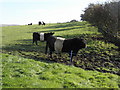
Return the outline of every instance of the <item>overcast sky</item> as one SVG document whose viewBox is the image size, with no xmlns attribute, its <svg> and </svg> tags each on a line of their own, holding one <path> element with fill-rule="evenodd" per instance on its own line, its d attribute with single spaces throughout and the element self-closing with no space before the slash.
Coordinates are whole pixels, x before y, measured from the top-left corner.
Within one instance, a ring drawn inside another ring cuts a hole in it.
<svg viewBox="0 0 120 90">
<path fill-rule="evenodd" d="M 0 17 L 3 17 L 1 18 L 0 19 L 0 24 L 26 24 L 30 23 L 37 24 L 39 20 L 40 21 L 43 21 L 47 23 L 54 23 L 61 22 L 65 22 L 69 21 L 73 19 L 80 20 L 80 14 L 82 14 L 84 9 L 91 3 L 102 3 L 110 1 L 111 0 L 0 0 L 1 12 Z"/>
</svg>

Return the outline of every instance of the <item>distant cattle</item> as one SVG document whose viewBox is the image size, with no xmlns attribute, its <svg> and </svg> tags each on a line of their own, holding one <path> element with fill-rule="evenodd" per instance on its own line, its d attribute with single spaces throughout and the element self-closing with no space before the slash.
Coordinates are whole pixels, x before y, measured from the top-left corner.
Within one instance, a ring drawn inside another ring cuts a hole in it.
<svg viewBox="0 0 120 90">
<path fill-rule="evenodd" d="M 48 37 L 46 37 L 46 46 L 45 53 L 47 54 L 48 47 L 50 51 L 50 56 L 52 59 L 52 52 L 54 52 L 54 51 L 59 54 L 62 52 L 65 52 L 69 54 L 71 59 L 71 63 L 72 61 L 73 56 L 76 56 L 80 48 L 81 49 L 86 47 L 86 43 L 84 39 L 77 38 L 67 39 L 59 37 L 55 37 L 51 35 L 48 35 Z"/>
<path fill-rule="evenodd" d="M 39 21 L 38 24 L 39 25 L 45 25 L 45 22 L 41 21 L 43 22 Z"/>
<path fill-rule="evenodd" d="M 44 33 L 34 32 L 33 35 L 33 45 L 35 42 L 36 46 L 37 44 L 38 46 L 37 41 L 46 41 L 46 38 L 49 37 L 49 36 L 55 34 L 51 32 L 49 33 Z"/>
<path fill-rule="evenodd" d="M 42 21 L 42 25 L 45 25 L 45 22 Z"/>
<path fill-rule="evenodd" d="M 41 20 L 40 22 L 39 20 L 38 25 L 42 25 Z"/>
<path fill-rule="evenodd" d="M 27 25 L 32 25 L 32 23 L 31 23 Z"/>
</svg>

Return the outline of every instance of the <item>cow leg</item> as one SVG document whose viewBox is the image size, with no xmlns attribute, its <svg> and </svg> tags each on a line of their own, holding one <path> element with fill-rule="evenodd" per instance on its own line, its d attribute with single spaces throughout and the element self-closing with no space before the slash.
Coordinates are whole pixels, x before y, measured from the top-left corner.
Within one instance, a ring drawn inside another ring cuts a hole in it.
<svg viewBox="0 0 120 90">
<path fill-rule="evenodd" d="M 77 51 L 72 51 L 72 49 L 70 53 L 69 53 L 71 65 L 73 63 L 72 59 L 74 58 L 72 57 L 77 55 Z"/>
<path fill-rule="evenodd" d="M 52 50 L 50 48 L 50 58 L 52 58 Z"/>
<path fill-rule="evenodd" d="M 71 49 L 70 56 L 70 61 L 72 64 L 73 52 Z"/>
<path fill-rule="evenodd" d="M 52 54 L 53 50 L 52 47 L 49 46 L 49 51 L 50 51 L 49 55 L 50 53 L 50 58 L 52 58 Z"/>
<path fill-rule="evenodd" d="M 47 54 L 48 47 L 48 43 L 46 42 L 45 54 Z"/>
<path fill-rule="evenodd" d="M 34 44 L 34 39 L 33 42 L 32 44 Z"/>
<path fill-rule="evenodd" d="M 37 42 L 38 41 L 35 41 L 36 45 L 38 45 Z"/>
<path fill-rule="evenodd" d="M 46 42 L 45 54 L 47 54 L 48 47 L 49 47 L 49 51 L 50 53 L 49 54 L 51 59 L 52 57 L 52 50 L 48 42 Z"/>
<path fill-rule="evenodd" d="M 38 45 L 37 42 L 37 40 L 33 40 L 33 44 L 36 43 L 34 44 Z"/>
<path fill-rule="evenodd" d="M 37 39 L 33 38 L 33 44 L 37 41 L 35 40 Z"/>
</svg>

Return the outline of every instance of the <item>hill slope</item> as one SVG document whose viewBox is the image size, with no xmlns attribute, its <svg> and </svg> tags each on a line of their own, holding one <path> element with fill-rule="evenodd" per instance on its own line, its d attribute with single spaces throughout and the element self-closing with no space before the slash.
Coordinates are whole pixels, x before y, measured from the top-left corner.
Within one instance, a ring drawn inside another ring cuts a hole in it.
<svg viewBox="0 0 120 90">
<path fill-rule="evenodd" d="M 2 53 L 3 59 L 2 57 L 3 65 L 3 76 L 2 74 L 3 82 L 3 87 L 21 87 L 26 88 L 24 87 L 37 88 L 35 87 L 44 88 L 51 87 L 58 88 L 62 87 L 64 88 L 77 87 L 81 88 L 94 87 L 109 87 L 114 88 L 114 87 L 118 88 L 120 85 L 120 81 L 118 80 L 120 73 L 119 74 L 120 64 L 120 56 L 118 50 L 117 52 L 117 47 L 112 44 L 108 43 L 107 44 L 101 34 L 97 32 L 97 28 L 94 27 L 85 22 L 76 22 L 74 23 L 67 23 L 53 24 L 49 24 L 45 26 L 31 25 L 33 26 L 9 26 L 3 27 L 3 32 L 2 36 L 3 44 L 2 42 L 3 49 Z M 49 59 L 49 57 L 48 56 L 44 54 L 45 46 L 45 42 L 39 42 L 39 46 L 32 45 L 32 33 L 35 32 L 55 32 L 55 36 L 61 36 L 66 38 L 81 37 L 86 39 L 88 48 L 80 50 L 77 57 L 74 57 L 73 62 L 73 66 L 68 66 L 69 62 L 69 60 L 68 55 L 63 53 L 62 57 L 58 57 L 55 53 L 53 59 Z M 58 63 L 63 63 L 61 64 Z M 92 70 L 90 71 L 87 70 Z"/>
</svg>

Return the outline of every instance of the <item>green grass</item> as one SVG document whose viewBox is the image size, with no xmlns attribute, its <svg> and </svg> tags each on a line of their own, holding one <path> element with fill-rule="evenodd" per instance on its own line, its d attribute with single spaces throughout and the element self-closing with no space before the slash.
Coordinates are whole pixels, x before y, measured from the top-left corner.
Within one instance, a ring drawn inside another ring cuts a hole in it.
<svg viewBox="0 0 120 90">
<path fill-rule="evenodd" d="M 32 59 L 27 59 L 16 56 L 6 54 L 2 54 L 3 72 L 3 76 L 2 74 L 3 80 L 3 88 L 89 88 L 99 88 L 118 88 L 118 76 L 116 75 L 111 74 L 107 73 L 103 73 L 95 71 L 86 71 L 82 69 L 72 66 L 68 66 L 61 64 L 53 62 L 51 63 L 52 62 L 47 63 L 43 61 L 44 62 L 39 62 Z"/>
<path fill-rule="evenodd" d="M 48 24 L 45 26 L 32 25 L 32 26 L 23 25 L 21 26 L 7 26 L 2 28 L 2 42 L 1 46 L 3 47 L 2 54 L 2 66 L 3 70 L 2 78 L 3 88 L 119 88 L 120 86 L 119 73 L 120 67 L 120 54 L 117 50 L 118 46 L 117 48 L 114 44 L 108 43 L 106 43 L 103 37 L 97 30 L 98 29 L 85 22 L 75 22 L 71 23 Z M 83 49 L 79 51 L 77 57 L 73 57 L 73 66 L 69 66 L 70 62 L 68 56 L 69 55 L 64 53 L 63 52 L 62 57 L 59 57 L 55 54 L 53 54 L 53 58 L 49 59 L 48 55 L 44 55 L 45 49 L 45 42 L 39 42 L 39 46 L 32 45 L 32 33 L 35 32 L 55 32 L 55 36 L 61 36 L 66 38 L 70 38 L 77 37 L 85 38 L 87 42 L 87 48 Z"/>
</svg>

